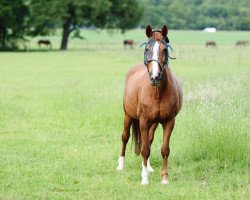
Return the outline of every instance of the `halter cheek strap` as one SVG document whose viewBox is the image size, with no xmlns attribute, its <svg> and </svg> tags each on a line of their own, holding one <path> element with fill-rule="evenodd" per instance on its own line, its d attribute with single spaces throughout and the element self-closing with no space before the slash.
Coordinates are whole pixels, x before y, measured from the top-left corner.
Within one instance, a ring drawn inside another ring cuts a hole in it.
<svg viewBox="0 0 250 200">
<path fill-rule="evenodd" d="M 147 48 L 149 45 L 153 40 L 153 38 L 149 38 L 149 40 L 141 45 L 141 46 L 145 44 L 146 46 L 144 50 L 144 64 L 147 66 L 148 61 L 147 57 L 147 53 L 148 49 Z M 150 58 L 152 56 L 150 52 Z"/>
</svg>

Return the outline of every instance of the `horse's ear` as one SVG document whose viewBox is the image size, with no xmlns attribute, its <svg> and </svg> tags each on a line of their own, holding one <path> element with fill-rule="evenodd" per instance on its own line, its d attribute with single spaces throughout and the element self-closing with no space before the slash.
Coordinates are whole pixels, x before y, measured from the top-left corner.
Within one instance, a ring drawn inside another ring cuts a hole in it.
<svg viewBox="0 0 250 200">
<path fill-rule="evenodd" d="M 168 33 L 168 29 L 166 25 L 164 25 L 161 31 L 163 38 L 167 38 L 166 37 Z"/>
<path fill-rule="evenodd" d="M 167 36 L 165 39 L 166 43 L 170 43 L 169 39 L 168 38 Z"/>
<path fill-rule="evenodd" d="M 153 34 L 152 29 L 150 25 L 149 24 L 146 28 L 146 34 L 149 39 L 152 35 Z"/>
</svg>

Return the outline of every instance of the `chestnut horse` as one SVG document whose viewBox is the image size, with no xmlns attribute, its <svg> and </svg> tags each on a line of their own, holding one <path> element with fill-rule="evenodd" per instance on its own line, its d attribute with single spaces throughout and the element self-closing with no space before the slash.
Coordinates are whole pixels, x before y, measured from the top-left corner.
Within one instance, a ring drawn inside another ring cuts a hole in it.
<svg viewBox="0 0 250 200">
<path fill-rule="evenodd" d="M 216 42 L 212 41 L 207 41 L 205 45 L 207 47 L 209 47 L 210 46 L 215 48 L 216 46 Z"/>
<path fill-rule="evenodd" d="M 123 42 L 125 49 L 127 45 L 130 46 L 131 49 L 134 47 L 132 46 L 136 44 L 135 43 L 133 40 L 124 40 Z"/>
<path fill-rule="evenodd" d="M 245 46 L 249 45 L 249 41 L 241 40 L 242 41 L 237 41 L 235 45 L 236 47 L 239 46 Z"/>
<path fill-rule="evenodd" d="M 171 133 L 174 127 L 175 122 L 175 118 L 182 106 L 182 89 L 180 84 L 173 74 L 169 66 L 168 61 L 169 56 L 168 53 L 168 40 L 167 36 L 168 30 L 166 26 L 165 26 L 160 30 L 153 31 L 151 27 L 147 25 L 146 32 L 148 39 L 146 45 L 144 55 L 144 64 L 140 64 L 133 67 L 127 74 L 125 82 L 125 92 L 123 101 L 124 113 L 124 127 L 122 137 L 122 150 L 118 160 L 118 165 L 117 170 L 120 171 L 124 170 L 126 145 L 130 136 L 130 128 L 132 124 L 133 134 L 135 138 L 135 152 L 137 155 L 141 153 L 142 157 L 142 179 L 141 184 L 146 186 L 149 182 L 148 173 L 154 171 L 150 164 L 150 150 L 154 137 L 154 133 L 159 123 L 163 126 L 163 142 L 161 150 L 163 161 L 161 175 L 163 185 L 169 184 L 167 164 L 168 166 L 168 158 L 170 151 L 169 145 Z"/>
</svg>

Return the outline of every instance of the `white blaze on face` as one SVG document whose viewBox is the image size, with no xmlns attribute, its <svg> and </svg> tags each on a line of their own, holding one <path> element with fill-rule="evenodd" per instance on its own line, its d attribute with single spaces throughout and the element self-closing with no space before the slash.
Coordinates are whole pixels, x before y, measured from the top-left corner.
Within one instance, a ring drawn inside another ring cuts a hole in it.
<svg viewBox="0 0 250 200">
<path fill-rule="evenodd" d="M 158 76 L 159 72 L 159 67 L 157 62 L 156 61 L 152 61 L 152 78 L 156 78 Z M 157 60 L 158 60 L 159 50 L 160 42 L 156 41 L 153 48 L 153 55 L 152 59 Z"/>
</svg>

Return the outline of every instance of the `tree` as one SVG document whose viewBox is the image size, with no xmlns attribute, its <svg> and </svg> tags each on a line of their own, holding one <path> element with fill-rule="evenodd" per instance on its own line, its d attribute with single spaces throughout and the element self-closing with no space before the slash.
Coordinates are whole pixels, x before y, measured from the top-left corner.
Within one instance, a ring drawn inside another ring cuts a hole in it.
<svg viewBox="0 0 250 200">
<path fill-rule="evenodd" d="M 31 18 L 30 24 L 32 25 L 31 34 L 34 36 L 38 35 L 51 33 L 57 27 L 62 27 L 62 37 L 60 50 L 67 50 L 68 39 L 70 35 L 73 31 L 77 31 L 80 27 L 87 26 L 94 26 L 104 28 L 120 28 L 124 31 L 125 29 L 132 28 L 137 24 L 140 19 L 142 11 L 137 1 L 133 0 L 94 0 L 90 1 L 86 0 L 31 0 L 30 5 L 31 14 Z"/>
<path fill-rule="evenodd" d="M 27 18 L 29 13 L 28 8 L 29 7 L 25 4 L 24 0 L 0 0 L 0 49 L 8 49 L 13 48 L 17 46 L 16 41 L 20 39 L 24 39 L 23 36 L 26 32 L 28 27 L 27 26 Z"/>
<path fill-rule="evenodd" d="M 214 26 L 221 30 L 250 30 L 250 11 L 249 9 L 250 5 L 250 1 L 242 0 L 177 0 L 141 0 L 144 7 L 144 11 L 142 19 L 140 24 L 144 25 L 150 24 L 154 26 L 161 26 L 166 23 L 170 28 L 177 29 L 202 29 L 207 26 Z"/>
</svg>

